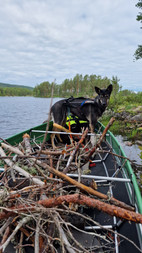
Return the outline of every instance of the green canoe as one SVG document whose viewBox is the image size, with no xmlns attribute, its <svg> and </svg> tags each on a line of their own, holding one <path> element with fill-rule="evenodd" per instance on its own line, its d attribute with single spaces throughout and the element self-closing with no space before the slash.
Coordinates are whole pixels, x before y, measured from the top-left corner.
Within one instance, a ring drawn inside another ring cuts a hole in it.
<svg viewBox="0 0 142 253">
<path fill-rule="evenodd" d="M 90 168 L 91 173 L 80 176 L 86 180 L 95 180 L 96 184 L 98 184 L 99 190 L 103 193 L 108 194 L 108 192 L 112 195 L 117 199 L 126 203 L 131 206 L 135 207 L 136 212 L 142 214 L 142 198 L 139 187 L 137 182 L 136 177 L 129 161 L 126 157 L 124 152 L 122 148 L 113 134 L 109 130 L 106 135 L 105 139 L 101 145 L 103 151 L 95 155 L 91 161 L 92 165 Z M 118 218 L 114 216 L 110 218 L 102 212 L 94 209 L 90 211 L 83 208 L 85 214 L 90 215 L 91 218 L 95 217 L 95 221 L 102 225 L 98 227 L 88 223 L 84 225 L 84 230 L 86 234 L 86 237 L 82 236 L 82 233 L 76 234 L 76 238 L 80 244 L 89 249 L 88 252 L 104 252 L 129 253 L 133 253 L 142 252 L 142 224 L 137 224 L 133 222 L 129 222 Z M 26 130 L 11 137 L 4 140 L 11 145 L 14 146 L 19 143 L 23 141 L 23 135 L 26 133 L 30 135 L 31 145 L 35 140 L 37 145 L 43 142 L 45 134 L 46 127 L 46 123 L 45 123 L 27 130 Z M 113 249 L 108 248 L 103 246 L 103 242 L 99 241 L 98 251 L 97 249 L 91 251 L 91 247 L 93 247 L 93 242 L 92 235 L 90 238 L 89 235 L 94 232 L 105 235 L 106 228 L 114 230 L 114 237 L 113 239 L 114 245 Z M 105 127 L 100 123 L 97 124 L 96 131 L 97 134 L 101 134 Z M 52 130 L 53 122 L 50 122 L 48 133 L 46 139 L 47 142 L 50 142 L 50 137 Z M 76 174 L 67 173 L 70 177 L 75 179 L 79 176 Z M 85 237 L 86 241 L 90 241 L 91 246 L 85 246 Z M 57 252 L 61 252 L 61 248 L 57 248 Z M 120 233 L 123 237 L 118 238 Z M 25 251 L 28 252 L 33 252 L 31 248 L 31 251 Z M 3 164 L 1 170 L 1 172 L 3 168 Z M 126 236 L 128 240 L 125 239 Z"/>
</svg>

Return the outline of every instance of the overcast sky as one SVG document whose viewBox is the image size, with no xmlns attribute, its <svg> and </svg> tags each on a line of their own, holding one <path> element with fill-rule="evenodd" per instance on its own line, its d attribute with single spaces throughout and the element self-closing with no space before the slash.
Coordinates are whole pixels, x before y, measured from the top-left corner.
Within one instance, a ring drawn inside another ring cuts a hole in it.
<svg viewBox="0 0 142 253">
<path fill-rule="evenodd" d="M 136 16 L 140 10 L 134 6 L 139 0 L 44 0 L 0 0 L 0 82 L 13 84 L 34 86 L 44 81 L 53 82 L 56 78 L 56 83 L 60 84 L 66 79 L 72 78 L 77 74 L 87 75 L 94 74 L 104 77 L 112 78 L 112 76 L 116 76 L 120 79 L 120 83 L 124 89 L 142 91 L 142 60 L 134 61 L 134 53 L 137 48 L 138 44 L 142 44 L 142 31 L 140 28 L 140 22 L 136 21 Z"/>
</svg>

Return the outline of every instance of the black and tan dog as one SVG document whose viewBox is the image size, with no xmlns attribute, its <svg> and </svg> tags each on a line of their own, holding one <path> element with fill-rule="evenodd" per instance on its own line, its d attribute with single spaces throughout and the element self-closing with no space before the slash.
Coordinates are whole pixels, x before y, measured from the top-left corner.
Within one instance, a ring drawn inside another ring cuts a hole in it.
<svg viewBox="0 0 142 253">
<path fill-rule="evenodd" d="M 111 84 L 105 89 L 101 89 L 95 86 L 95 90 L 98 95 L 94 99 L 90 99 L 82 97 L 76 98 L 71 97 L 71 98 L 61 100 L 55 103 L 51 108 L 51 114 L 53 122 L 63 126 L 65 125 L 67 116 L 70 113 L 76 116 L 81 120 L 85 120 L 88 121 L 90 129 L 92 133 L 94 132 L 94 128 L 96 124 L 99 117 L 101 117 L 106 108 L 108 104 L 109 100 L 113 87 Z M 52 145 L 55 149 L 54 140 L 55 134 L 52 134 L 51 138 L 52 144 Z M 55 128 L 52 130 L 57 131 Z"/>
</svg>

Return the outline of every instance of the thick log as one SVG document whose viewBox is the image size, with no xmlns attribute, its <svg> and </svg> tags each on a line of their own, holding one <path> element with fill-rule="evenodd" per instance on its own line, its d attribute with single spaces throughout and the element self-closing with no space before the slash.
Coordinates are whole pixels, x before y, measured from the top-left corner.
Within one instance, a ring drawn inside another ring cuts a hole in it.
<svg viewBox="0 0 142 253">
<path fill-rule="evenodd" d="M 1 212 L 0 215 L 0 220 L 5 219 L 11 216 L 15 216 L 18 211 L 18 215 L 19 214 L 23 212 L 27 213 L 28 212 L 41 211 L 41 208 L 38 209 L 38 205 L 40 205 L 47 208 L 54 208 L 54 207 L 62 205 L 64 203 L 72 203 L 77 204 L 91 208 L 95 208 L 108 214 L 112 216 L 115 216 L 126 220 L 131 221 L 142 224 L 142 214 L 141 214 L 118 207 L 90 197 L 86 196 L 82 194 L 73 194 L 71 195 L 65 195 L 53 198 L 45 199 L 34 203 L 34 205 L 20 205 L 15 207 L 15 206 L 11 208 L 11 211 L 7 212 Z"/>
<path fill-rule="evenodd" d="M 61 205 L 64 201 L 66 203 L 71 203 L 78 204 L 90 207 L 91 208 L 97 208 L 97 209 L 106 213 L 112 216 L 115 216 L 120 218 L 123 219 L 136 222 L 137 223 L 142 223 L 142 214 L 137 213 L 132 211 L 129 211 L 123 208 L 117 207 L 113 205 L 111 205 L 102 201 L 94 199 L 84 195 L 76 194 L 72 194 L 74 195 L 68 195 L 62 196 L 55 198 L 44 200 L 42 200 L 38 201 L 38 204 L 40 204 L 45 207 L 53 207 Z"/>
</svg>

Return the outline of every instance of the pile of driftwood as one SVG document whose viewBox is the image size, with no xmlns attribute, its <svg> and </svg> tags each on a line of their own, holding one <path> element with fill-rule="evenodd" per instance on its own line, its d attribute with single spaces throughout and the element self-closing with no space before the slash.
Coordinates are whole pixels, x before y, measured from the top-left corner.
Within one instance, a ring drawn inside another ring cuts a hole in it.
<svg viewBox="0 0 142 253">
<path fill-rule="evenodd" d="M 113 216 L 114 215 L 127 220 L 142 223 L 142 215 L 134 212 L 132 207 L 127 206 L 126 204 L 112 197 L 111 198 L 97 190 L 94 181 L 94 185 L 87 186 L 80 181 L 80 176 L 77 181 L 67 175 L 67 173 L 77 172 L 79 176 L 80 174 L 82 165 L 87 163 L 92 155 L 99 146 L 112 122 L 110 122 L 99 139 L 96 145 L 92 148 L 83 145 L 83 142 L 89 129 L 85 130 L 79 141 L 67 146 L 63 145 L 54 150 L 49 144 L 43 143 L 40 145 L 35 142 L 31 146 L 30 136 L 26 134 L 23 137 L 23 141 L 16 146 L 12 146 L 5 141 L 1 142 L 0 151 L 0 163 L 3 168 L 3 172 L 1 172 L 0 207 L 0 233 L 1 239 L 0 248 L 0 252 L 4 252 L 6 249 L 10 249 L 6 252 L 33 252 L 37 253 L 46 252 L 68 252 L 72 253 L 79 252 L 98 252 L 99 246 L 101 250 L 101 245 L 98 243 L 91 248 L 85 246 L 79 242 L 73 231 L 78 231 L 81 235 L 85 234 L 101 240 L 107 244 L 112 243 L 110 238 L 107 237 L 107 233 L 103 235 L 92 232 L 85 232 L 83 223 L 90 223 L 101 227 L 102 226 L 83 213 L 83 208 L 92 208 L 100 210 Z M 115 232 L 110 230 L 113 234 Z"/>
</svg>

